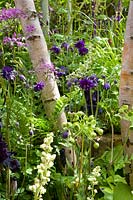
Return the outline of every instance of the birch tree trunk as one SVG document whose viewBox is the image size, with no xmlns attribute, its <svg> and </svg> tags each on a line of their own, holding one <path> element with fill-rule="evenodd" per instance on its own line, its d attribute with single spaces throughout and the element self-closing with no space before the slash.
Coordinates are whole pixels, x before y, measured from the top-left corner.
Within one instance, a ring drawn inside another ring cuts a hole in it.
<svg viewBox="0 0 133 200">
<path fill-rule="evenodd" d="M 70 0 L 67 1 L 68 11 L 68 31 L 69 29 L 68 34 L 71 34 L 72 36 L 73 28 L 73 24 L 72 26 L 73 21 L 72 16 L 72 1 Z"/>
<path fill-rule="evenodd" d="M 119 98 L 119 102 L 120 106 L 124 105 L 128 105 L 128 108 L 131 109 L 133 105 L 133 0 L 131 0 L 130 3 L 127 21 L 126 28 L 125 39 L 123 52 L 122 63 L 122 67 L 120 79 L 120 85 Z M 124 145 L 125 149 L 125 153 L 127 153 L 129 157 L 133 154 L 133 131 L 130 129 L 129 128 L 130 124 L 129 121 L 123 120 L 121 120 L 121 129 L 122 139 L 123 143 L 127 143 Z M 133 161 L 130 167 L 128 166 L 126 167 L 125 172 L 128 176 L 129 178 L 129 182 L 132 188 L 133 188 Z"/>
<path fill-rule="evenodd" d="M 44 35 L 48 37 L 48 36 L 50 29 L 50 20 L 49 11 L 48 4 L 48 0 L 41 0 L 41 6 L 43 14 L 44 26 L 44 31 L 43 29 Z"/>
<path fill-rule="evenodd" d="M 60 96 L 57 84 L 54 75 L 53 68 L 52 64 L 50 60 L 50 56 L 48 51 L 47 46 L 39 21 L 33 0 L 15 0 L 16 9 L 17 8 L 23 11 L 26 16 L 25 18 L 21 18 L 21 23 L 24 34 L 28 45 L 28 49 L 29 53 L 38 81 L 44 81 L 45 85 L 45 86 L 42 91 L 42 95 L 41 95 L 44 106 L 45 112 L 49 119 L 51 118 L 55 107 L 56 101 L 56 100 L 60 98 Z M 62 112 L 59 116 L 55 125 L 56 126 L 60 129 L 62 129 L 63 124 L 68 122 L 67 121 L 66 116 L 64 112 Z M 75 163 L 75 155 L 72 149 L 65 149 L 66 156 L 70 163 L 74 165 Z M 36 29 L 31 33 L 26 32 L 26 27 L 31 25 Z"/>
</svg>

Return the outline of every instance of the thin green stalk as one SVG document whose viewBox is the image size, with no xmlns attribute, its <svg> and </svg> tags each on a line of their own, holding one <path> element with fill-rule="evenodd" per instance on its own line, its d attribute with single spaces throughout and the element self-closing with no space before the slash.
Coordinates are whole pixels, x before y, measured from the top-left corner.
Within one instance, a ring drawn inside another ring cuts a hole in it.
<svg viewBox="0 0 133 200">
<path fill-rule="evenodd" d="M 90 96 L 91 111 L 92 115 L 94 115 L 93 106 L 92 93 L 91 89 L 89 92 Z"/>
<path fill-rule="evenodd" d="M 8 167 L 6 170 L 7 175 L 6 173 L 6 200 L 10 200 L 10 169 Z"/>
<path fill-rule="evenodd" d="M 91 164 L 91 155 L 92 143 L 93 142 L 89 141 L 89 147 L 88 152 L 89 164 L 89 173 L 91 173 L 91 166 L 90 168 Z"/>
<path fill-rule="evenodd" d="M 71 19 L 68 25 L 68 30 L 67 28 L 68 32 L 67 30 L 67 36 L 70 32 L 71 28 L 74 18 L 76 18 L 76 16 L 80 11 L 86 2 L 86 0 L 84 0 L 76 12 L 72 15 L 71 14 Z"/>
<path fill-rule="evenodd" d="M 111 124 L 111 152 L 110 163 L 112 166 L 113 161 L 113 157 L 114 145 L 114 128 L 111 118 L 110 113 L 107 111 L 106 110 L 108 117 L 109 115 L 109 119 Z"/>
<path fill-rule="evenodd" d="M 112 123 L 111 124 L 111 134 L 112 132 L 111 137 L 111 157 L 110 162 L 112 165 L 113 160 L 113 156 L 114 144 L 114 127 Z"/>
<path fill-rule="evenodd" d="M 28 152 L 28 145 L 26 143 L 25 156 L 25 171 L 24 176 L 22 182 L 20 191 L 22 188 L 23 188 L 25 180 L 26 174 L 27 166 Z"/>
<path fill-rule="evenodd" d="M 99 105 L 98 106 L 99 102 L 99 91 L 97 89 L 97 102 L 96 107 L 95 118 L 97 118 Z"/>
<path fill-rule="evenodd" d="M 84 146 L 84 135 L 82 135 L 82 139 L 81 137 L 82 141 L 81 146 L 81 152 L 80 163 L 79 176 L 79 184 L 82 176 L 83 164 L 83 160 Z"/>
</svg>

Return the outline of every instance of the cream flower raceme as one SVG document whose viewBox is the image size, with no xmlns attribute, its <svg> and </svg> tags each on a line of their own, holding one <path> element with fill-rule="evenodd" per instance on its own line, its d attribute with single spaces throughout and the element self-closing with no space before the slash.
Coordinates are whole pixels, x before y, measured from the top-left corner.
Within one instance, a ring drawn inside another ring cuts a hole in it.
<svg viewBox="0 0 133 200">
<path fill-rule="evenodd" d="M 29 188 L 34 194 L 34 200 L 41 200 L 43 199 L 42 196 L 45 192 L 46 194 L 46 186 L 50 180 L 50 176 L 51 172 L 50 169 L 54 164 L 54 160 L 56 156 L 55 154 L 51 154 L 53 147 L 52 149 L 51 144 L 53 141 L 53 133 L 50 133 L 45 139 L 44 137 L 44 141 L 42 145 L 40 145 L 40 147 L 43 151 L 41 153 L 41 162 L 38 166 L 37 164 L 37 176 L 34 180 L 34 185 L 29 186 Z"/>
</svg>

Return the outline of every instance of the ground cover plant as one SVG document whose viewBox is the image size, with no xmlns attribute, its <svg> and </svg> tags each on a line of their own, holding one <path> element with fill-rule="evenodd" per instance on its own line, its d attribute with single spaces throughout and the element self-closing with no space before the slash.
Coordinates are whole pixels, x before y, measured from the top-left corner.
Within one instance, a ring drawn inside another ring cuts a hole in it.
<svg viewBox="0 0 133 200">
<path fill-rule="evenodd" d="M 23 20 L 29 20 L 29 13 L 16 7 L 22 1 L 0 1 L 0 44 L 0 200 L 26 200 L 40 200 L 44 199 L 51 200 L 118 200 L 122 199 L 127 200 L 133 199 L 132 189 L 124 172 L 125 166 L 132 164 L 132 156 L 129 156 L 124 153 L 124 146 L 121 141 L 116 146 L 115 141 L 115 135 L 120 135 L 120 121 L 124 114 L 126 120 L 130 121 L 132 127 L 132 122 L 133 110 L 129 112 L 127 106 L 119 107 L 119 88 L 120 74 L 122 62 L 122 53 L 126 23 L 129 5 L 129 1 L 116 0 L 82 1 L 74 0 L 71 8 L 71 2 L 68 0 L 55 1 L 49 0 L 49 15 L 45 15 L 44 2 L 38 0 L 34 1 L 28 1 L 34 3 L 37 11 L 30 14 L 31 22 L 38 18 L 45 37 L 50 56 L 51 64 L 42 63 L 41 69 L 47 68 L 45 75 L 38 78 L 44 72 L 38 71 L 33 67 L 37 59 L 37 56 L 34 63 L 29 53 L 30 45 L 34 39 L 33 34 L 37 29 L 32 23 L 27 25 L 23 28 Z M 45 99 L 51 93 L 47 89 L 50 79 L 57 83 L 60 95 L 56 99 Z M 109 144 L 104 150 L 102 140 L 103 136 L 112 138 Z M 61 121 L 61 117 L 64 112 L 66 117 Z M 56 102 L 53 107 L 53 100 Z M 47 110 L 47 106 L 52 108 Z"/>
</svg>

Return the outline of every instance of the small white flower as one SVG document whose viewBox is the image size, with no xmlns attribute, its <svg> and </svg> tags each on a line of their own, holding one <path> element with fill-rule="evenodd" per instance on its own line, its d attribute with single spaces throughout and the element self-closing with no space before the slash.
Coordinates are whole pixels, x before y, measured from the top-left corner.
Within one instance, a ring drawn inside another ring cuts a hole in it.
<svg viewBox="0 0 133 200">
<path fill-rule="evenodd" d="M 97 189 L 94 189 L 94 193 L 97 193 L 98 192 Z"/>
<path fill-rule="evenodd" d="M 92 188 L 90 184 L 88 187 L 88 190 L 91 190 Z"/>
</svg>

